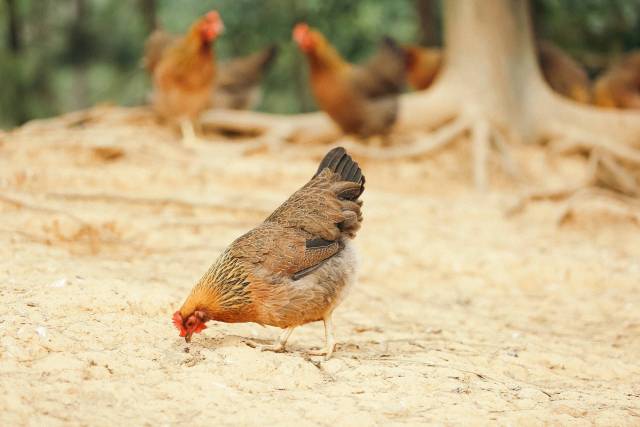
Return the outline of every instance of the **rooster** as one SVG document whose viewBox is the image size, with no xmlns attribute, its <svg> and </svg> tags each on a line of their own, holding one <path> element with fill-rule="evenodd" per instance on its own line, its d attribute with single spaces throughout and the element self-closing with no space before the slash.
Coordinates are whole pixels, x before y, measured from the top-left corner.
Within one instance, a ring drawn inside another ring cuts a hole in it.
<svg viewBox="0 0 640 427">
<path fill-rule="evenodd" d="M 415 45 L 402 46 L 407 56 L 407 79 L 409 84 L 416 90 L 424 90 L 431 86 L 435 79 L 442 65 L 442 51 L 437 48 L 428 48 Z"/>
<path fill-rule="evenodd" d="M 613 66 L 602 76 L 596 81 L 595 88 L 595 102 L 598 106 L 627 109 L 640 109 L 640 50 L 628 54 L 618 63 Z"/>
<path fill-rule="evenodd" d="M 224 25 L 217 11 L 211 11 L 194 23 L 184 37 L 177 37 L 158 30 L 149 37 L 145 45 L 144 65 L 152 76 L 154 90 L 150 100 L 154 109 L 161 118 L 180 125 L 184 141 L 192 141 L 196 139 L 193 122 L 202 111 L 208 107 L 216 73 L 212 44 L 223 30 Z"/>
<path fill-rule="evenodd" d="M 404 51 L 389 37 L 384 39 L 378 52 L 368 63 L 362 66 L 355 66 L 345 61 L 321 33 L 311 28 L 305 22 L 296 25 L 293 31 L 293 38 L 307 58 L 310 69 L 310 78 L 312 90 L 319 107 L 333 119 L 345 133 L 367 136 L 386 133 L 395 122 L 397 114 L 397 96 L 401 91 L 405 82 L 406 60 Z"/>
<path fill-rule="evenodd" d="M 211 103 L 214 108 L 246 110 L 255 108 L 260 101 L 261 96 L 260 85 L 263 77 L 275 58 L 277 53 L 276 45 L 272 45 L 262 51 L 243 57 L 233 59 L 219 64 L 216 84 L 212 92 Z"/>
<path fill-rule="evenodd" d="M 279 352 L 284 351 L 287 340 L 296 327 L 314 321 L 324 320 L 326 345 L 322 350 L 310 353 L 330 358 L 335 348 L 332 313 L 343 299 L 347 290 L 355 280 L 357 264 L 355 249 L 351 241 L 360 227 L 362 220 L 360 196 L 363 192 L 365 180 L 360 168 L 340 146 L 327 153 L 314 176 L 261 224 L 236 240 L 224 251 L 194 287 L 181 308 L 173 316 L 173 322 L 188 343 L 193 334 L 203 331 L 206 322 L 212 320 L 232 323 L 249 322 L 280 327 L 284 329 L 277 342 L 261 349 Z"/>
</svg>

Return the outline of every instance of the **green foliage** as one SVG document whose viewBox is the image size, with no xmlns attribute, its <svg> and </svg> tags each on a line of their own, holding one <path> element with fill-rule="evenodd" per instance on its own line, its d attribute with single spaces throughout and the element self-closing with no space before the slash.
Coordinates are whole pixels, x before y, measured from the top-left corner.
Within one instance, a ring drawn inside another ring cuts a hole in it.
<svg viewBox="0 0 640 427">
<path fill-rule="evenodd" d="M 640 48 L 640 0 L 535 0 L 534 6 L 538 9 L 537 18 L 538 30 L 542 36 L 554 41 L 569 51 L 590 68 L 593 74 L 602 68 L 624 52 Z"/>
<path fill-rule="evenodd" d="M 0 1 L 0 127 L 12 126 L 33 118 L 48 116 L 106 101 L 127 105 L 142 104 L 151 84 L 139 62 L 147 33 L 140 0 L 16 0 L 22 46 L 20 52 L 12 52 L 9 45 L 7 0 Z M 280 48 L 279 56 L 265 82 L 261 110 L 286 113 L 315 109 L 307 84 L 306 63 L 291 41 L 291 29 L 297 22 L 305 21 L 323 31 L 345 57 L 353 61 L 360 61 L 370 54 L 382 36 L 388 34 L 403 42 L 415 42 L 421 37 L 415 0 L 156 0 L 158 22 L 169 31 L 177 33 L 185 31 L 194 19 L 211 9 L 219 9 L 227 30 L 215 45 L 219 59 L 251 53 L 275 42 Z M 540 34 L 565 47 L 594 69 L 600 68 L 621 52 L 640 47 L 640 0 L 535 0 L 536 13 Z"/>
</svg>

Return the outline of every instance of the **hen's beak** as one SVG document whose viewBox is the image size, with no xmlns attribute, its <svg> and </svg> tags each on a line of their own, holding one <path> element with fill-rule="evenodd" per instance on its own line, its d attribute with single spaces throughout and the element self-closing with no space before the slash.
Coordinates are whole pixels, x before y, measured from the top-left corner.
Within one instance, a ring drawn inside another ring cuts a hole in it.
<svg viewBox="0 0 640 427">
<path fill-rule="evenodd" d="M 185 339 L 186 343 L 190 343 L 192 334 L 192 332 L 188 332 L 185 336 Z"/>
</svg>

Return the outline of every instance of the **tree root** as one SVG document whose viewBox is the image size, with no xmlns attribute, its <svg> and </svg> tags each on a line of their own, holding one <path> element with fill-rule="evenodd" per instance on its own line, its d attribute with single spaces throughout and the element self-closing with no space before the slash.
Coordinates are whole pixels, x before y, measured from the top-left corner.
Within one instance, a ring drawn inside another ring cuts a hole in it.
<svg viewBox="0 0 640 427">
<path fill-rule="evenodd" d="M 431 134 L 417 137 L 415 143 L 405 146 L 393 146 L 384 148 L 378 147 L 372 147 L 361 144 L 345 141 L 341 142 L 344 147 L 357 156 L 373 159 L 382 160 L 390 160 L 404 158 L 420 157 L 433 152 L 441 148 L 454 141 L 459 136 L 469 130 L 469 123 L 465 120 L 460 118 L 443 126 Z"/>
<path fill-rule="evenodd" d="M 576 216 L 576 212 L 580 210 L 575 206 L 579 201 L 586 198 L 591 199 L 595 197 L 600 197 L 605 198 L 610 201 L 616 201 L 623 210 L 624 216 L 630 219 L 640 226 L 640 201 L 636 199 L 605 188 L 591 187 L 587 187 L 576 191 L 567 199 L 567 203 L 558 219 L 558 224 L 561 225 L 567 224 L 570 220 Z"/>
<path fill-rule="evenodd" d="M 271 145 L 286 141 L 300 143 L 328 143 L 336 140 L 342 135 L 340 131 L 327 115 L 321 112 L 292 115 L 279 115 L 248 111 L 224 110 L 214 109 L 202 113 L 198 121 L 204 130 L 219 132 L 232 136 L 239 136 L 247 138 L 258 138 L 257 146 Z"/>
<path fill-rule="evenodd" d="M 570 187 L 555 190 L 536 192 L 523 197 L 513 206 L 508 209 L 505 213 L 506 216 L 512 216 L 520 213 L 524 211 L 530 202 L 546 200 L 555 201 L 566 201 L 565 205 L 558 217 L 557 222 L 558 225 L 565 225 L 574 217 L 579 210 L 576 206 L 578 202 L 588 198 L 598 197 L 605 198 L 616 202 L 622 207 L 625 212 L 625 216 L 631 219 L 635 222 L 640 225 L 640 201 L 636 198 L 625 195 L 611 189 L 590 185 Z"/>
<path fill-rule="evenodd" d="M 571 151 L 587 149 L 589 157 L 586 177 L 581 184 L 554 190 L 531 193 L 523 197 L 513 206 L 505 212 L 508 217 L 522 212 L 530 202 L 545 200 L 559 201 L 566 200 L 566 204 L 558 220 L 558 225 L 566 224 L 576 213 L 577 209 L 575 205 L 587 196 L 603 197 L 612 200 L 625 207 L 625 215 L 640 223 L 640 191 L 636 178 L 628 169 L 624 167 L 620 160 L 633 164 L 640 164 L 638 154 L 632 148 L 618 146 L 597 144 L 567 139 L 554 146 L 555 150 L 566 153 Z"/>
<path fill-rule="evenodd" d="M 393 146 L 384 148 L 378 147 L 371 147 L 348 141 L 341 141 L 341 145 L 357 156 L 380 160 L 390 160 L 404 158 L 414 158 L 428 155 L 456 141 L 459 136 L 469 133 L 473 149 L 473 172 L 475 188 L 479 190 L 486 190 L 488 178 L 487 166 L 490 147 L 494 145 L 500 157 L 503 170 L 510 176 L 517 176 L 516 167 L 506 142 L 506 138 L 500 130 L 485 119 L 474 120 L 462 115 L 452 121 L 445 124 L 430 134 L 416 137 L 413 144 L 401 146 Z"/>
<path fill-rule="evenodd" d="M 527 64 L 526 73 L 518 72 L 516 82 L 521 90 L 514 95 L 511 88 L 504 85 L 503 79 L 491 79 L 477 87 L 469 82 L 476 74 L 460 64 L 467 64 L 466 56 L 459 56 L 458 61 L 450 60 L 436 83 L 427 91 L 402 95 L 398 99 L 398 117 L 391 134 L 412 135 L 413 140 L 411 144 L 385 147 L 373 147 L 350 141 L 338 141 L 357 156 L 381 160 L 422 157 L 431 154 L 464 135 L 469 135 L 472 146 L 474 183 L 477 189 L 484 190 L 488 183 L 487 163 L 491 146 L 497 150 L 503 170 L 510 176 L 516 177 L 518 168 L 509 153 L 507 141 L 562 140 L 555 147 L 562 151 L 600 152 L 597 179 L 627 195 L 639 195 L 640 185 L 623 164 L 640 165 L 640 151 L 633 147 L 640 147 L 640 117 L 637 112 L 611 112 L 569 101 L 552 92 L 544 82 L 534 60 Z M 202 114 L 201 123 L 204 128 L 255 138 L 246 147 L 245 154 L 269 148 L 276 151 L 284 142 L 303 143 L 336 143 L 343 134 L 324 112 L 289 116 L 243 111 L 210 110 Z M 425 129 L 436 129 L 432 133 L 415 135 Z M 502 69 L 498 66 L 498 74 L 485 70 L 488 75 L 502 75 Z M 486 89 L 495 86 L 495 91 Z"/>
</svg>

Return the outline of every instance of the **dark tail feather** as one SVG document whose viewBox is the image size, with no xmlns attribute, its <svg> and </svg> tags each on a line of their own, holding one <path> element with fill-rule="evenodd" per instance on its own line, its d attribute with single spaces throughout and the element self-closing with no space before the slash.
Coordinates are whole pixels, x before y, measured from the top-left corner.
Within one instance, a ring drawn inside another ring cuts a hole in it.
<svg viewBox="0 0 640 427">
<path fill-rule="evenodd" d="M 365 179 L 359 166 L 347 153 L 343 147 L 336 147 L 327 153 L 321 162 L 317 171 L 314 177 L 327 168 L 341 176 L 342 180 L 360 184 L 360 191 L 356 198 L 364 191 L 364 187 Z"/>
<path fill-rule="evenodd" d="M 393 39 L 389 36 L 384 36 L 382 40 L 382 44 L 391 52 L 396 56 L 402 59 L 405 64 L 409 61 L 409 57 L 408 52 Z"/>
<path fill-rule="evenodd" d="M 275 45 L 271 45 L 265 49 L 264 54 L 262 65 L 263 69 L 267 69 L 271 64 L 276 57 L 278 53 L 278 46 L 274 44 Z"/>
</svg>

